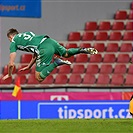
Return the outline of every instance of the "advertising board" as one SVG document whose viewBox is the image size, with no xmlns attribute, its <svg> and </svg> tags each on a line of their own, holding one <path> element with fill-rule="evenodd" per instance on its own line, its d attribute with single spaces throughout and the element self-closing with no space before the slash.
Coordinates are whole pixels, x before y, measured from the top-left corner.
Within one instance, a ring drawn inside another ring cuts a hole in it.
<svg viewBox="0 0 133 133">
<path fill-rule="evenodd" d="M 0 0 L 0 16 L 13 17 L 29 17 L 40 18 L 41 16 L 41 0 L 27 0 L 29 1 L 25 0 Z"/>
<path fill-rule="evenodd" d="M 21 106 L 20 110 L 21 114 L 20 118 L 23 119 L 82 119 L 101 118 L 131 118 L 128 108 L 129 108 L 129 101 L 105 101 L 55 101 L 45 101 L 42 100 L 38 101 L 21 101 Z M 17 119 L 18 117 L 18 106 L 17 101 L 1 101 L 1 119 Z"/>
</svg>

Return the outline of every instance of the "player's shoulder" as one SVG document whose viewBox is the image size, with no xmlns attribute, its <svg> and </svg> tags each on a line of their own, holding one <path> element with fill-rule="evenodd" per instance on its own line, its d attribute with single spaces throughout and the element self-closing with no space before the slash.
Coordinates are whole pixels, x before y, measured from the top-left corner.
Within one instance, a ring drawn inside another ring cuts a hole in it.
<svg viewBox="0 0 133 133">
<path fill-rule="evenodd" d="M 25 31 L 27 32 L 23 32 L 18 34 L 13 38 L 16 39 L 21 38 L 22 36 L 22 38 L 26 36 L 30 36 L 28 35 L 32 36 L 36 36 L 34 35 L 36 34 L 31 31 Z"/>
<path fill-rule="evenodd" d="M 35 33 L 31 31 L 26 31 L 28 32 L 23 32 L 23 34 L 29 34 L 35 36 L 36 34 Z"/>
<path fill-rule="evenodd" d="M 16 35 L 19 36 L 27 34 L 31 34 L 35 35 L 35 33 L 31 31 L 24 31 L 26 32 L 22 32 Z"/>
</svg>

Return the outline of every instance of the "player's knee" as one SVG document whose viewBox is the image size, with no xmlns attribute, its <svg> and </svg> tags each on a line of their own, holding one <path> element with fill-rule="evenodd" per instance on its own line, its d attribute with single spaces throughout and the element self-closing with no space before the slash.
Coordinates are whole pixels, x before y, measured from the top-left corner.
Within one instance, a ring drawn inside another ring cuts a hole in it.
<svg viewBox="0 0 133 133">
<path fill-rule="evenodd" d="M 67 50 L 66 52 L 63 56 L 63 57 L 68 58 L 69 56 Z"/>
<path fill-rule="evenodd" d="M 37 72 L 35 75 L 36 80 L 40 82 L 41 82 L 45 79 L 41 78 L 40 73 Z"/>
<path fill-rule="evenodd" d="M 39 79 L 41 78 L 36 77 L 36 80 L 39 82 L 41 82 L 45 79 Z"/>
</svg>

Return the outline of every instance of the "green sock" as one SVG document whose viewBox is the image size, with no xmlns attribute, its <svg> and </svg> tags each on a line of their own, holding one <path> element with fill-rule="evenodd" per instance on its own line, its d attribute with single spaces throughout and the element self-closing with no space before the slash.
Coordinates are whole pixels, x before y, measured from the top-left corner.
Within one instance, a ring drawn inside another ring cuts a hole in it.
<svg viewBox="0 0 133 133">
<path fill-rule="evenodd" d="M 40 74 L 41 78 L 45 79 L 54 69 L 55 68 L 58 66 L 56 63 L 51 63 L 51 64 L 43 69 Z"/>
<path fill-rule="evenodd" d="M 79 54 L 80 53 L 80 49 L 82 48 L 70 48 L 70 50 L 69 48 L 67 52 L 69 57 L 75 55 L 75 54 Z"/>
</svg>

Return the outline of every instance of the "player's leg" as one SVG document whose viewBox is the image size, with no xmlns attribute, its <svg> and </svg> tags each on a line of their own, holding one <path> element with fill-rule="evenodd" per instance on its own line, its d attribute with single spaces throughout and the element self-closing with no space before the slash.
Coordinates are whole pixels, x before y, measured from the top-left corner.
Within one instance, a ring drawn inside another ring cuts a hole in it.
<svg viewBox="0 0 133 133">
<path fill-rule="evenodd" d="M 99 52 L 94 48 L 71 48 L 67 50 L 66 53 L 65 55 L 64 53 L 64 57 L 68 58 L 68 57 L 78 54 L 82 53 L 89 54 L 96 54 Z"/>
<path fill-rule="evenodd" d="M 70 57 L 74 55 L 82 53 L 89 54 L 96 54 L 99 52 L 94 48 L 73 48 L 67 49 L 54 40 L 53 40 L 55 43 L 53 45 L 55 49 L 55 54 L 57 54 L 66 58 Z"/>
<path fill-rule="evenodd" d="M 57 66 L 64 65 L 64 64 L 69 65 L 72 63 L 68 61 L 65 61 L 59 58 L 55 58 L 53 63 L 52 63 L 49 65 L 45 67 L 41 66 L 43 67 L 36 67 L 36 69 L 35 76 L 38 81 L 41 82 L 54 70 Z"/>
<path fill-rule="evenodd" d="M 48 40 L 44 40 L 46 41 L 40 45 L 39 46 L 39 56 L 37 57 L 36 64 L 36 79 L 41 82 L 42 81 L 58 66 L 66 64 L 68 65 L 72 64 L 68 61 L 65 61 L 59 58 L 55 58 L 53 63 L 51 63 L 55 52 L 55 47 L 54 49 L 53 44 L 54 42 L 50 39 L 46 39 Z"/>
</svg>

